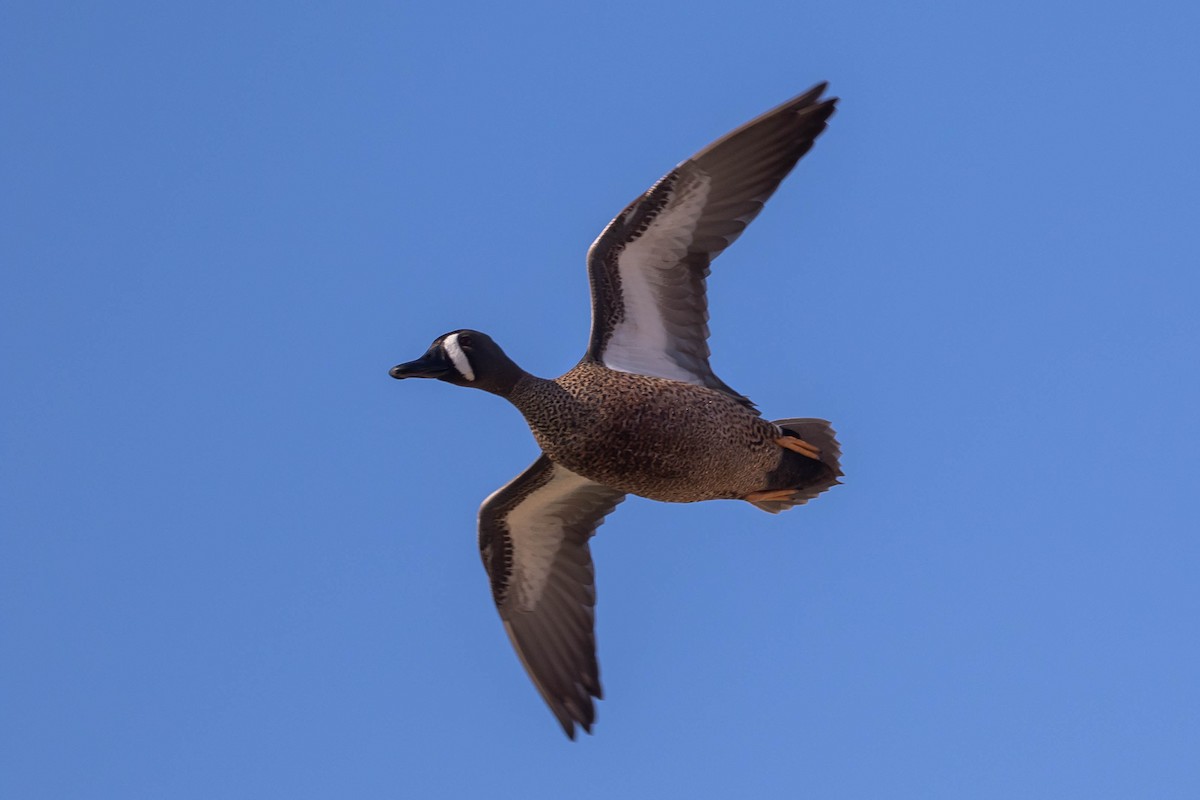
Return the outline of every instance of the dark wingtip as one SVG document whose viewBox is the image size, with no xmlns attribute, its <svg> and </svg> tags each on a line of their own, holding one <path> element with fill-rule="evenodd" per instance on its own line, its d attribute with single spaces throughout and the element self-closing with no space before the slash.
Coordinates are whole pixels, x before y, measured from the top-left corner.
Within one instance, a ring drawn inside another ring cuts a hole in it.
<svg viewBox="0 0 1200 800">
<path fill-rule="evenodd" d="M 568 717 L 559 719 L 560 725 L 566 735 L 572 742 L 577 741 L 577 726 L 590 735 L 592 732 L 590 723 Z"/>
<path fill-rule="evenodd" d="M 572 741 L 576 741 L 578 729 L 582 729 L 586 733 L 590 735 L 593 733 L 592 728 L 594 721 L 594 715 L 589 717 L 582 715 L 576 716 L 568 715 L 558 716 L 559 723 L 567 737 Z"/>
<path fill-rule="evenodd" d="M 836 103 L 839 99 L 837 96 L 822 98 L 822 96 L 829 86 L 828 81 L 821 81 L 797 97 L 794 102 L 798 103 L 807 103 L 823 105 Z"/>
<path fill-rule="evenodd" d="M 802 115 L 818 115 L 823 119 L 828 119 L 835 111 L 840 98 L 835 96 L 821 98 L 821 96 L 828 87 L 828 82 L 822 81 L 806 92 L 799 96 L 792 102 L 796 104 L 798 113 Z"/>
</svg>

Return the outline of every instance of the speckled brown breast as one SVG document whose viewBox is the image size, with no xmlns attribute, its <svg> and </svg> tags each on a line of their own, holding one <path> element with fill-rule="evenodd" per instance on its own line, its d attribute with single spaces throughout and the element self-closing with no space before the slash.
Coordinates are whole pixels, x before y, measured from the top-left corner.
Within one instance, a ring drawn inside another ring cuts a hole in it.
<svg viewBox="0 0 1200 800">
<path fill-rule="evenodd" d="M 587 360 L 554 381 L 524 377 L 509 397 L 525 416 L 540 446 L 551 459 L 587 478 L 621 490 L 659 501 L 682 502 L 739 497 L 766 488 L 769 474 L 779 466 L 784 451 L 774 443 L 779 429 L 730 396 L 704 387 L 638 374 L 615 372 Z"/>
</svg>

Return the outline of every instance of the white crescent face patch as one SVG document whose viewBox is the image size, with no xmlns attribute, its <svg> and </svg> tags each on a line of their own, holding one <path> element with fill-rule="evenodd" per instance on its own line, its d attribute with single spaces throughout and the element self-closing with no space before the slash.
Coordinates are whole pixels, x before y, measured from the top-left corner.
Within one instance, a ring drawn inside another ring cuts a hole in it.
<svg viewBox="0 0 1200 800">
<path fill-rule="evenodd" d="M 443 342 L 443 347 L 450 358 L 456 370 L 468 381 L 473 381 L 475 376 L 470 364 L 469 360 L 458 341 L 459 334 L 455 333 L 446 338 Z"/>
</svg>

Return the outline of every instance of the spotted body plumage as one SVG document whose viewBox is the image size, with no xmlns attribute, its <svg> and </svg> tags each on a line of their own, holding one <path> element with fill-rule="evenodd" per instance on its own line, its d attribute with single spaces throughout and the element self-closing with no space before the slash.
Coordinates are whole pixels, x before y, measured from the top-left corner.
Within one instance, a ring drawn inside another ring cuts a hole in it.
<svg viewBox="0 0 1200 800">
<path fill-rule="evenodd" d="M 679 502 L 741 498 L 755 491 L 795 487 L 798 476 L 779 469 L 783 462 L 797 462 L 793 471 L 806 473 L 811 482 L 829 477 L 824 465 L 779 447 L 775 442 L 783 432 L 730 395 L 704 387 L 651 376 L 616 372 L 588 360 L 556 380 L 548 381 L 528 376 L 517 384 L 509 398 L 524 415 L 539 445 L 551 460 L 593 481 L 653 500 Z"/>
</svg>

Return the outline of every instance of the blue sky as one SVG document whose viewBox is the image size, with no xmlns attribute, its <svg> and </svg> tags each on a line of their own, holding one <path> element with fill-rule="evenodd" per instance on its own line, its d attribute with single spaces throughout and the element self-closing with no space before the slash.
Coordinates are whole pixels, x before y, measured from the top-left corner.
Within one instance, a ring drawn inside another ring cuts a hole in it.
<svg viewBox="0 0 1200 800">
<path fill-rule="evenodd" d="M 1197 11 L 1194 4 L 1050 3 L 729 3 L 481 4 L 7 4 L 0 12 L 0 218 L 2 387 L 0 395 L 0 796 L 17 798 L 408 797 L 1195 797 L 1200 790 L 1200 529 L 1196 509 L 1200 331 Z M 580 357 L 589 327 L 584 249 L 613 214 L 671 166 L 721 134 L 822 79 L 843 101 L 828 131 L 742 239 L 716 262 L 710 288 L 715 371 L 770 415 L 832 418 L 845 448 L 846 483 L 811 505 L 774 518 L 741 503 L 623 504 L 594 539 L 603 701 L 595 736 L 568 743 L 522 672 L 497 621 L 475 547 L 477 504 L 531 461 L 537 451 L 517 412 L 496 398 L 431 382 L 392 382 L 386 370 L 459 326 L 488 331 L 529 371 L 555 376 Z"/>
</svg>

